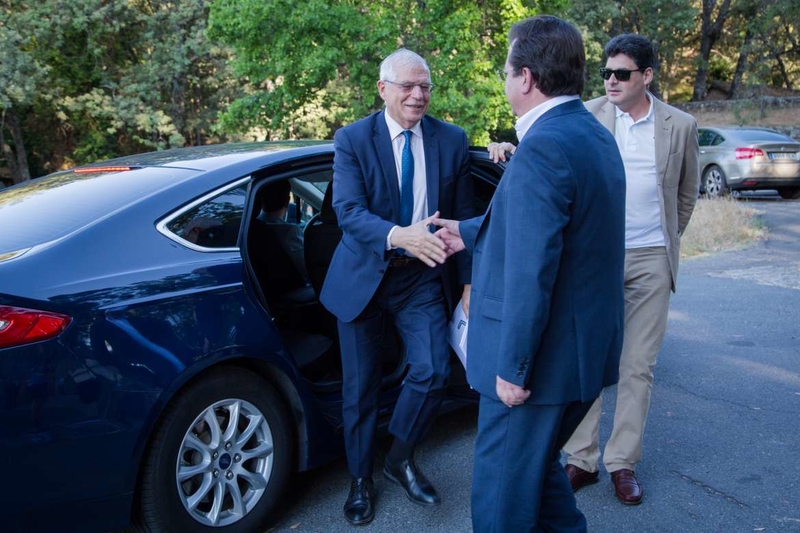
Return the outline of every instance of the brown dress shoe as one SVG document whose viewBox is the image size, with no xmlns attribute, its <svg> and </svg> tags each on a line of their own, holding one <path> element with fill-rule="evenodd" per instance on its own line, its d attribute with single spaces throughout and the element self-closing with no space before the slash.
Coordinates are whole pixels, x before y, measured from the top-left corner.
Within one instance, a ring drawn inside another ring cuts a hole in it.
<svg viewBox="0 0 800 533">
<path fill-rule="evenodd" d="M 637 505 L 641 503 L 643 495 L 643 490 L 635 475 L 634 471 L 627 469 L 623 469 L 611 473 L 611 477 L 615 488 L 615 495 L 623 504 L 630 505 Z"/>
<path fill-rule="evenodd" d="M 580 489 L 587 486 L 598 482 L 599 473 L 597 471 L 593 472 L 590 472 L 571 464 L 566 464 L 565 469 L 566 473 L 573 491 L 576 492 Z"/>
</svg>

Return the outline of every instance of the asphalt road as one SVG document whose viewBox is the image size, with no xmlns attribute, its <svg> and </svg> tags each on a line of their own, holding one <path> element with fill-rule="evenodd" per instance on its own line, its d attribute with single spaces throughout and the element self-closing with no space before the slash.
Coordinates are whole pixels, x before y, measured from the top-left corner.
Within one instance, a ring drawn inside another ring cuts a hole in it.
<svg viewBox="0 0 800 533">
<path fill-rule="evenodd" d="M 684 261 L 671 307 L 667 335 L 658 362 L 642 461 L 636 469 L 646 495 L 641 506 L 627 507 L 616 501 L 608 474 L 601 470 L 601 482 L 580 491 L 576 497 L 592 532 L 707 532 L 800 531 L 800 248 L 800 201 L 788 202 L 770 194 L 747 194 L 744 201 L 760 210 L 770 233 L 768 239 L 742 250 Z M 476 409 L 464 409 L 441 418 L 428 441 L 417 451 L 417 461 L 443 497 L 442 505 L 431 510 L 411 504 L 396 486 L 376 476 L 378 499 L 374 523 L 356 530 L 345 522 L 341 510 L 350 484 L 344 460 L 299 476 L 277 522 L 269 532 L 471 532 L 469 500 L 476 418 Z M 614 389 L 606 391 L 601 443 L 609 436 Z"/>
</svg>

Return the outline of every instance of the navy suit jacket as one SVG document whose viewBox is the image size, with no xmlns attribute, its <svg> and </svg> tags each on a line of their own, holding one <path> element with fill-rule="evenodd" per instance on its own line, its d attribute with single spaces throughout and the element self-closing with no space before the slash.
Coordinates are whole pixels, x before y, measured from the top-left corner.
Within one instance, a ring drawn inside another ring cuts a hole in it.
<svg viewBox="0 0 800 533">
<path fill-rule="evenodd" d="M 617 382 L 624 319 L 623 281 L 625 216 L 625 178 L 623 164 L 614 138 L 586 109 L 578 99 L 554 107 L 536 121 L 521 140 L 484 216 L 460 223 L 460 232 L 468 249 L 473 250 L 473 276 L 468 337 L 468 381 L 480 393 L 496 400 L 496 376 L 532 391 L 527 403 L 550 405 L 597 399 L 603 387 Z"/>
<path fill-rule="evenodd" d="M 387 263 L 394 251 L 386 249 L 386 239 L 392 227 L 399 224 L 400 210 L 400 192 L 395 160 L 383 110 L 338 130 L 334 137 L 334 157 L 333 206 L 344 235 L 333 256 L 320 297 L 324 306 L 339 319 L 348 322 L 354 320 L 365 308 L 375 293 L 387 270 Z M 421 122 L 426 168 L 428 216 L 439 210 L 442 217 L 461 220 L 474 216 L 474 203 L 470 178 L 469 144 L 464 130 L 426 115 Z M 462 253 L 453 257 L 445 267 L 437 267 L 443 272 L 445 290 L 452 310 L 455 285 L 470 283 L 471 267 L 468 255 Z M 451 272 L 451 262 L 455 263 L 455 272 Z"/>
</svg>

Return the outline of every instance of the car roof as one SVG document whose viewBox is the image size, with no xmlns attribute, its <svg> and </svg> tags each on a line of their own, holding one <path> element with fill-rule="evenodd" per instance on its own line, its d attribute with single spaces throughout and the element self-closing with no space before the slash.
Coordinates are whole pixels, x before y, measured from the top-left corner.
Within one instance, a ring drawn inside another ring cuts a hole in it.
<svg viewBox="0 0 800 533">
<path fill-rule="evenodd" d="M 797 142 L 789 136 L 772 129 L 761 127 L 733 126 L 700 126 L 697 130 L 709 130 L 717 132 L 723 136 L 751 142 L 763 141 L 774 142 Z"/>
<path fill-rule="evenodd" d="M 0 255 L 55 240 L 110 214 L 126 208 L 148 197 L 210 172 L 221 169 L 220 182 L 240 177 L 272 163 L 278 164 L 320 153 L 332 152 L 331 141 L 311 142 L 239 143 L 184 148 L 127 156 L 83 166 L 34 179 L 0 191 L 0 227 L 16 227 L 14 232 L 0 232 Z M 229 176 L 226 167 L 235 167 L 238 171 Z"/>
<path fill-rule="evenodd" d="M 141 167 L 163 166 L 189 168 L 200 170 L 211 170 L 223 167 L 234 162 L 239 162 L 272 154 L 309 147 L 319 147 L 332 145 L 332 141 L 281 141 L 279 142 L 262 142 L 232 143 L 198 146 L 150 152 L 126 156 L 87 165 L 71 170 L 89 169 L 97 167 L 114 166 L 132 166 Z"/>
</svg>

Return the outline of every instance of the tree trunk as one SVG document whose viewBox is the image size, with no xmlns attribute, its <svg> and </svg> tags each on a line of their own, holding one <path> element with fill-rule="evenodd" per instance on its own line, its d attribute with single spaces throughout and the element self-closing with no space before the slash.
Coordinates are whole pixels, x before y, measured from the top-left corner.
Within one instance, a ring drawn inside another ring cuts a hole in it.
<svg viewBox="0 0 800 533">
<path fill-rule="evenodd" d="M 12 179 L 16 184 L 19 173 L 15 155 L 13 149 L 7 142 L 5 137 L 6 123 L 6 111 L 4 108 L 1 116 L 0 117 L 0 148 L 9 168 Z"/>
<path fill-rule="evenodd" d="M 11 134 L 11 138 L 13 142 L 13 148 L 7 144 L 4 134 L 0 139 L 0 144 L 10 167 L 12 180 L 14 184 L 30 180 L 30 173 L 27 160 L 27 156 L 22 135 L 22 130 L 17 116 L 13 109 L 7 109 L 3 111 L 2 121 L 0 121 L 0 135 L 2 135 L 2 129 L 7 128 Z"/>
<path fill-rule="evenodd" d="M 753 32 L 748 24 L 745 34 L 743 43 L 740 49 L 740 52 L 736 67 L 729 91 L 728 99 L 738 99 L 740 96 L 739 92 L 743 77 L 743 75 L 746 70 L 748 62 L 748 58 L 753 38 Z"/>
<path fill-rule="evenodd" d="M 703 0 L 700 41 L 700 58 L 694 86 L 692 100 L 695 101 L 703 101 L 707 95 L 708 75 L 709 61 L 711 52 L 716 42 L 720 37 L 723 25 L 729 14 L 730 0 L 724 0 L 717 14 L 716 20 L 712 21 L 712 16 L 718 0 Z"/>
</svg>

